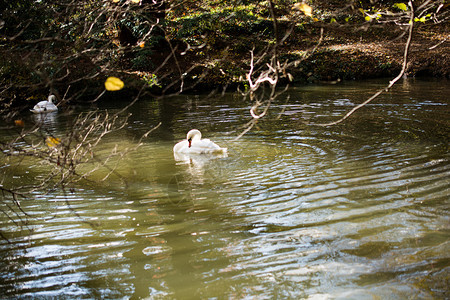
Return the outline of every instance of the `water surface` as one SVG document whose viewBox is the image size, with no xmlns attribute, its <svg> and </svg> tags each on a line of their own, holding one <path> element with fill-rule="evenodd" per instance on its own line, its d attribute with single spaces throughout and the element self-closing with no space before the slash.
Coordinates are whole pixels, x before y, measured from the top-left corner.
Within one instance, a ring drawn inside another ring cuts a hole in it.
<svg viewBox="0 0 450 300">
<path fill-rule="evenodd" d="M 116 169 L 121 178 L 113 175 L 102 181 L 108 170 L 100 170 L 92 175 L 92 182 L 75 184 L 68 193 L 56 190 L 21 201 L 22 209 L 28 213 L 29 227 L 19 228 L 4 214 L 0 217 L 1 231 L 12 242 L 0 241 L 1 252 L 0 289 L 5 298 L 59 298 L 242 299 L 361 299 L 448 298 L 449 270 L 449 202 L 450 190 L 448 81 L 407 80 L 359 111 L 344 123 L 333 127 L 317 127 L 309 124 L 335 120 L 386 84 L 379 81 L 293 87 L 270 109 L 270 114 L 241 139 L 233 141 L 249 118 L 250 105 L 234 94 L 213 98 L 191 95 L 172 98 L 159 102 L 148 99 L 139 102 L 130 109 L 132 116 L 124 129 L 105 138 L 98 148 L 99 157 L 105 156 L 115 147 L 123 149 L 135 146 L 141 135 L 162 121 L 162 126 L 143 140 L 143 145 L 123 158 Z M 185 161 L 175 161 L 171 147 L 192 128 L 199 128 L 204 136 L 229 149 L 228 157 L 190 157 Z M 44 170 L 35 162 L 22 162 L 2 166 L 6 184 L 36 181 Z M 49 125 L 54 134 L 63 133 L 75 112 L 60 112 Z M 102 103 L 99 108 L 113 113 L 123 107 L 124 103 Z M 4 195 L 1 211 L 7 212 L 10 199 Z"/>
</svg>

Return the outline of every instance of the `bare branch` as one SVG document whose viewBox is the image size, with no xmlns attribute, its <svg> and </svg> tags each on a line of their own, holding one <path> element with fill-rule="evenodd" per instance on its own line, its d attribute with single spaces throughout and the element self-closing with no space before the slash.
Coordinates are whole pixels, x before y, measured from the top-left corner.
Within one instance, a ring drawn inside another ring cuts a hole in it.
<svg viewBox="0 0 450 300">
<path fill-rule="evenodd" d="M 318 126 L 329 126 L 338 124 L 342 122 L 352 115 L 354 112 L 363 107 L 375 99 L 383 93 L 388 91 L 399 79 L 403 77 L 407 68 L 409 50 L 412 39 L 414 23 L 414 11 L 412 2 L 409 0 L 410 14 L 410 20 L 409 25 L 408 38 L 405 44 L 402 68 L 399 74 L 393 79 L 389 82 L 388 86 L 380 90 L 373 95 L 365 101 L 352 109 L 348 113 L 338 120 L 333 122 L 322 124 L 312 124 Z"/>
</svg>

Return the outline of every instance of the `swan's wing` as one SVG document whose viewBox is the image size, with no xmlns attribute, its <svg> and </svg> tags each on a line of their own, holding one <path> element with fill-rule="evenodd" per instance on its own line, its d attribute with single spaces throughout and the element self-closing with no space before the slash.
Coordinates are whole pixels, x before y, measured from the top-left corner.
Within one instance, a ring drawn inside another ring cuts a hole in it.
<svg viewBox="0 0 450 300">
<path fill-rule="evenodd" d="M 219 154 L 228 152 L 226 148 L 222 148 L 210 140 L 208 139 L 203 139 L 199 140 L 193 140 L 190 148 L 187 140 L 184 140 L 176 144 L 173 148 L 174 153 L 197 154 L 204 154 L 215 153 Z"/>
<path fill-rule="evenodd" d="M 33 108 L 33 110 L 30 110 L 34 113 L 40 113 L 56 111 L 58 110 L 57 106 L 52 103 L 48 101 L 39 101 Z"/>
<path fill-rule="evenodd" d="M 188 141 L 186 140 L 184 140 L 176 144 L 173 148 L 173 152 L 176 153 L 184 153 L 189 149 L 188 145 Z"/>
<path fill-rule="evenodd" d="M 208 139 L 201 139 L 203 140 L 195 141 L 193 142 L 191 148 L 190 148 L 192 153 L 197 153 L 201 154 L 206 153 L 223 153 L 227 151 L 227 149 L 226 148 L 222 148 L 215 143 Z"/>
<path fill-rule="evenodd" d="M 32 110 L 30 110 L 31 112 L 36 113 L 40 113 L 44 112 L 44 108 L 40 107 L 42 106 L 35 105 Z"/>
<path fill-rule="evenodd" d="M 38 102 L 35 106 L 36 108 L 36 106 L 40 107 L 44 107 L 48 104 L 46 103 L 50 103 L 47 101 L 42 101 Z"/>
<path fill-rule="evenodd" d="M 42 110 L 45 105 L 46 101 L 42 101 L 38 103 L 33 107 L 34 112 L 35 111 L 39 111 Z"/>
</svg>

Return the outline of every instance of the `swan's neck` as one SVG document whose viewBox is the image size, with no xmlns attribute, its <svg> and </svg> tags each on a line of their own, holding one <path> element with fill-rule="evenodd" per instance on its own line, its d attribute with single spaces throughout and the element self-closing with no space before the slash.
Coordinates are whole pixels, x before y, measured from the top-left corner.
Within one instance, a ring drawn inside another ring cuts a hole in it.
<svg viewBox="0 0 450 300">
<path fill-rule="evenodd" d="M 197 140 L 201 140 L 201 134 L 199 130 L 194 129 L 189 132 L 188 131 L 187 137 L 188 145 L 189 149 L 192 145 L 192 142 Z"/>
</svg>

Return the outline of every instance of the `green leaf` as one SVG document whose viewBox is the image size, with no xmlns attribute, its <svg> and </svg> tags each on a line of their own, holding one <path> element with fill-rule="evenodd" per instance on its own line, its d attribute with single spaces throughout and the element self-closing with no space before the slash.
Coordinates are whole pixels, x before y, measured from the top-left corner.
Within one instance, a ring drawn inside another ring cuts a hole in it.
<svg viewBox="0 0 450 300">
<path fill-rule="evenodd" d="M 394 3 L 394 5 L 393 6 L 401 10 L 406 11 L 408 10 L 408 8 L 406 4 L 404 3 Z"/>
</svg>

